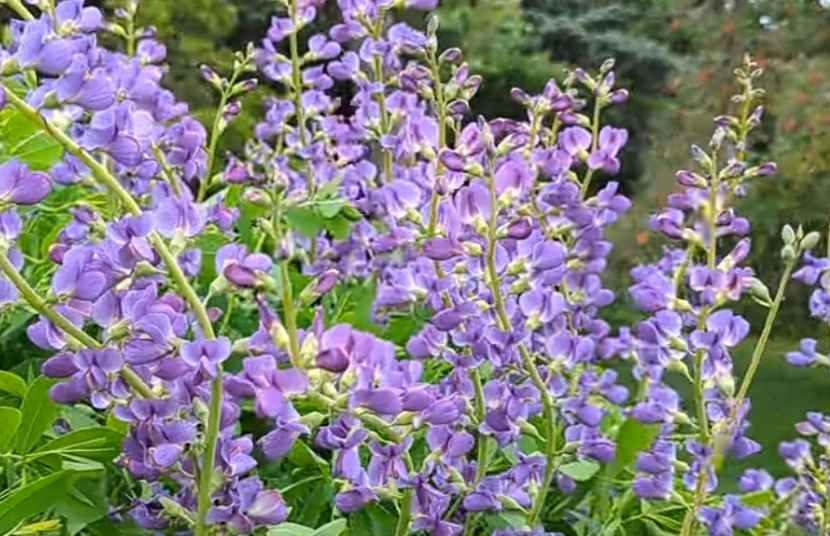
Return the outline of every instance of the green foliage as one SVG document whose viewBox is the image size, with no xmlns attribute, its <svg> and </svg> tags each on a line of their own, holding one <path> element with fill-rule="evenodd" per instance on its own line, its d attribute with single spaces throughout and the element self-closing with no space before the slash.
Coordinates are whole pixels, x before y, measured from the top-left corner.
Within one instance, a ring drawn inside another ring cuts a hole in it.
<svg viewBox="0 0 830 536">
<path fill-rule="evenodd" d="M 7 107 L 0 112 L 0 163 L 14 158 L 28 164 L 32 169 L 41 170 L 48 170 L 63 154 L 62 148 L 47 134 L 42 131 L 39 126 L 12 107 Z"/>
<path fill-rule="evenodd" d="M 19 534 L 49 531 L 62 526 L 62 534 L 74 535 L 107 516 L 111 499 L 108 493 L 113 483 L 121 481 L 120 473 L 114 470 L 113 461 L 120 452 L 124 432 L 113 426 L 101 426 L 84 415 L 80 408 L 68 408 L 69 414 L 48 397 L 48 391 L 55 381 L 44 377 L 37 377 L 28 385 L 20 378 L 3 370 L 2 379 L 4 389 L 11 390 L 20 401 L 18 407 L 0 405 L 0 454 L 12 452 L 16 459 L 12 464 L 9 457 L 0 467 L 0 471 L 6 486 L 0 497 L 0 533 L 5 534 L 29 522 Z M 91 422 L 87 427 L 74 429 L 62 435 L 55 435 L 54 426 L 62 414 L 64 423 Z"/>
<path fill-rule="evenodd" d="M 21 410 L 23 418 L 17 437 L 15 452 L 20 453 L 27 453 L 33 448 L 53 422 L 60 412 L 60 407 L 49 398 L 48 392 L 55 381 L 45 377 L 39 377 L 30 384 L 22 401 Z"/>
</svg>

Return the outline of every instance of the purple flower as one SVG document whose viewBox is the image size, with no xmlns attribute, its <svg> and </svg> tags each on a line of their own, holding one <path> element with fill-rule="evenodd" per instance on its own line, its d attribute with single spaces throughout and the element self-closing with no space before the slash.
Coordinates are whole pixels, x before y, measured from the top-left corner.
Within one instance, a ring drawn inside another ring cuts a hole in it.
<svg viewBox="0 0 830 536">
<path fill-rule="evenodd" d="M 272 265 L 271 259 L 262 253 L 248 254 L 245 246 L 237 244 L 228 244 L 219 249 L 215 258 L 215 264 L 217 272 L 222 274 L 232 283 L 241 287 L 253 287 L 259 285 L 265 276 L 270 272 Z"/>
<path fill-rule="evenodd" d="M 49 177 L 45 173 L 30 171 L 28 165 L 13 159 L 0 165 L 0 200 L 21 205 L 32 205 L 38 203 L 49 194 L 51 187 Z"/>
<path fill-rule="evenodd" d="M 638 283 L 630 287 L 629 291 L 637 306 L 646 311 L 653 312 L 668 308 L 672 303 L 675 297 L 675 290 L 673 281 L 656 270 L 644 267 L 632 269 L 632 275 Z"/>
<path fill-rule="evenodd" d="M 713 507 L 705 506 L 700 509 L 699 517 L 701 522 L 707 527 L 711 536 L 732 536 L 734 529 L 750 529 L 759 523 L 763 517 L 763 513 L 757 509 L 746 506 L 741 502 L 740 498 L 734 495 L 727 495 L 721 507 Z"/>
<path fill-rule="evenodd" d="M 199 340 L 191 342 L 185 342 L 181 348 L 181 355 L 182 359 L 195 368 L 197 368 L 212 378 L 216 376 L 218 366 L 231 355 L 231 342 L 227 337 L 221 336 L 214 340 Z"/>
<path fill-rule="evenodd" d="M 558 138 L 560 148 L 572 156 L 579 156 L 583 154 L 587 154 L 587 150 L 590 148 L 592 139 L 591 133 L 587 130 L 581 127 L 574 126 L 563 129 Z"/>
<path fill-rule="evenodd" d="M 750 493 L 769 489 L 774 485 L 774 480 L 768 472 L 762 469 L 747 469 L 741 476 L 739 480 L 739 485 L 742 491 L 746 493 Z"/>
<path fill-rule="evenodd" d="M 799 351 L 791 351 L 786 354 L 786 358 L 789 363 L 795 366 L 809 366 L 815 363 L 822 356 L 816 352 L 817 340 L 810 338 L 801 339 Z"/>
<path fill-rule="evenodd" d="M 592 151 L 587 160 L 588 166 L 592 169 L 602 169 L 612 175 L 618 173 L 621 164 L 617 158 L 618 153 L 626 143 L 628 138 L 628 134 L 627 130 L 604 126 L 599 134 L 597 150 Z"/>
<path fill-rule="evenodd" d="M 43 362 L 42 373 L 50 377 L 63 378 L 69 377 L 68 381 L 56 384 L 50 390 L 50 395 L 53 400 L 63 403 L 72 403 L 88 398 L 94 407 L 101 409 L 108 408 L 114 398 L 123 398 L 127 396 L 128 389 L 117 376 L 124 362 L 121 353 L 113 349 L 81 350 L 76 354 L 60 353 Z"/>
<path fill-rule="evenodd" d="M 233 487 L 228 495 L 229 502 L 225 504 L 219 504 L 212 507 L 208 514 L 208 521 L 212 523 L 225 523 L 237 532 L 246 533 L 251 532 L 258 526 L 276 525 L 286 520 L 288 516 L 288 510 L 282 496 L 278 491 L 265 489 L 259 477 L 253 476 L 241 480 Z"/>
</svg>

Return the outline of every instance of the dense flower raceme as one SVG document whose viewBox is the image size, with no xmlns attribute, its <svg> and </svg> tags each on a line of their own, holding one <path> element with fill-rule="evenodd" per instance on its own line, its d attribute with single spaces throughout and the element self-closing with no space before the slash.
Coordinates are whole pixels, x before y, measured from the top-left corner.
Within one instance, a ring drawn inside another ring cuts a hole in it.
<svg viewBox="0 0 830 536">
<path fill-rule="evenodd" d="M 629 132 L 600 122 L 604 109 L 625 103 L 629 93 L 616 87 L 612 60 L 593 73 L 578 69 L 534 95 L 515 89 L 511 96 L 526 109 L 526 121 L 474 118 L 469 105 L 481 82 L 454 48 L 439 53 L 434 18 L 424 32 L 390 17 L 395 8 L 432 9 L 431 0 L 338 0 L 342 20 L 322 34 L 309 30 L 325 0 L 287 0 L 260 44 L 238 54 L 228 79 L 206 66 L 201 73 L 221 96 L 215 122 L 209 131 L 163 85 L 165 49 L 149 29 L 134 29 L 137 3 L 130 0 L 111 23 L 81 0 L 39 1 L 34 18 L 11 21 L 11 42 L 0 54 L 7 104 L 40 121 L 66 152 L 47 174 L 14 159 L 0 165 L 1 301 L 27 300 L 43 315 L 27 329 L 33 343 L 55 354 L 43 364 L 43 374 L 60 379 L 50 394 L 64 404 L 87 401 L 130 425 L 118 462 L 149 489 L 128 510 L 145 529 L 248 532 L 287 520 L 290 507 L 257 471 L 257 456 L 284 458 L 301 444 L 331 459 L 335 510 L 347 516 L 372 502 L 397 503 L 397 535 L 418 531 L 439 535 L 471 534 L 478 527 L 499 535 L 544 534 L 555 526 L 586 523 L 586 513 L 630 505 L 631 495 L 654 502 L 690 496 L 682 533 L 701 525 L 716 535 L 773 522 L 774 511 L 813 531 L 823 526 L 814 506 L 825 501 L 826 459 L 814 462 L 807 442 L 785 443 L 780 451 L 800 476 L 776 482 L 762 469 L 746 473 L 739 484 L 746 495 L 774 488 L 777 503 L 748 505 L 740 495 L 716 496 L 717 474 L 724 457 L 746 457 L 760 448 L 747 434 L 750 405 L 745 393 L 755 369 L 738 385 L 730 354 L 749 333 L 749 324 L 728 307 L 748 293 L 775 316 L 783 289 L 773 299 L 747 265 L 750 225 L 733 207 L 751 181 L 774 172 L 774 164 L 752 162 L 746 138 L 761 118 L 756 66 L 748 61 L 738 72 L 740 114 L 718 118 L 708 152 L 694 146 L 692 154 L 700 170 L 678 172 L 679 191 L 650 223 L 675 243 L 657 263 L 636 267 L 629 297 L 646 314 L 635 326 L 614 331 L 600 314 L 616 297 L 601 279 L 612 247 L 604 232 L 631 206 L 614 181 Z M 23 256 L 15 244 L 24 223 L 51 190 L 106 187 L 120 202 L 119 208 L 78 205 L 48 253 L 55 270 L 46 302 L 20 284 Z M 241 95 L 256 88 L 255 70 L 276 89 L 242 154 L 228 156 L 224 172 L 214 170 L 217 138 L 239 112 Z M 335 309 L 335 291 L 368 286 L 375 289 L 370 315 L 376 327 L 408 316 L 429 318 L 398 344 L 348 324 Z M 796 277 L 822 286 L 809 302 L 814 315 L 827 319 L 829 261 L 810 256 Z M 784 234 L 785 281 L 801 253 L 815 246 L 818 237 L 787 229 Z M 633 482 L 620 466 L 617 442 L 632 430 L 647 441 L 633 452 Z M 259 318 L 256 331 L 241 334 L 227 327 L 235 305 Z M 796 365 L 827 364 L 811 339 L 787 358 Z M 798 430 L 826 445 L 827 419 L 812 414 Z M 666 381 L 670 373 L 689 377 L 696 397 L 686 404 Z M 240 433 L 240 417 L 249 410 L 269 428 L 257 437 Z M 103 30 L 125 38 L 124 53 L 98 45 Z M 488 515 L 506 511 L 521 520 L 506 528 L 488 525 Z M 199 239 L 218 230 L 226 242 L 208 256 Z M 600 470 L 605 463 L 596 496 L 573 493 Z M 618 362 L 630 362 L 637 392 L 622 384 Z M 607 521 L 598 517 L 585 526 L 597 532 Z"/>
</svg>

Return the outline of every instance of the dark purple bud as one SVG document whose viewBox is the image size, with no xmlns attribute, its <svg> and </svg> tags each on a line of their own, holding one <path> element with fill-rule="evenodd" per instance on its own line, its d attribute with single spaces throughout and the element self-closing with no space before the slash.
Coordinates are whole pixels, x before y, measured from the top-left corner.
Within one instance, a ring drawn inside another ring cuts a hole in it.
<svg viewBox="0 0 830 536">
<path fill-rule="evenodd" d="M 230 102 L 226 105 L 222 111 L 222 117 L 228 122 L 232 120 L 236 117 L 241 113 L 242 107 L 240 101 L 236 100 Z"/>
<path fill-rule="evenodd" d="M 330 269 L 323 273 L 318 279 L 316 283 L 316 293 L 319 295 L 323 295 L 329 292 L 337 283 L 340 275 L 338 271 L 334 269 Z"/>
<path fill-rule="evenodd" d="M 243 287 L 253 287 L 257 285 L 258 281 L 257 275 L 251 270 L 237 263 L 233 263 L 226 267 L 223 273 L 228 280 L 238 286 Z"/>
<path fill-rule="evenodd" d="M 625 89 L 618 89 L 611 93 L 610 102 L 617 104 L 622 104 L 628 101 L 629 97 L 629 92 Z"/>
<path fill-rule="evenodd" d="M 531 102 L 531 98 L 525 91 L 517 87 L 511 89 L 510 93 L 513 100 L 523 105 L 527 106 Z"/>
<path fill-rule="evenodd" d="M 462 100 L 456 100 L 449 103 L 448 108 L 449 112 L 453 115 L 464 115 L 468 113 L 470 109 L 469 105 L 466 101 Z"/>
<path fill-rule="evenodd" d="M 691 171 L 685 170 L 679 170 L 675 175 L 678 183 L 684 186 L 698 188 L 706 188 L 707 184 L 706 179 L 700 175 Z"/>
<path fill-rule="evenodd" d="M 445 50 L 439 57 L 439 61 L 442 63 L 457 63 L 462 59 L 463 55 L 461 49 L 455 47 Z"/>
<path fill-rule="evenodd" d="M 222 81 L 221 77 L 209 66 L 204 64 L 199 68 L 203 78 L 208 82 L 217 87 L 221 87 Z"/>
<path fill-rule="evenodd" d="M 774 162 L 766 162 L 762 164 L 758 167 L 757 175 L 761 176 L 769 176 L 777 173 L 777 164 Z"/>
<path fill-rule="evenodd" d="M 464 171 L 465 165 L 465 158 L 459 153 L 449 149 L 442 149 L 439 155 L 439 158 L 442 164 L 448 169 L 452 171 L 460 172 Z"/>
</svg>

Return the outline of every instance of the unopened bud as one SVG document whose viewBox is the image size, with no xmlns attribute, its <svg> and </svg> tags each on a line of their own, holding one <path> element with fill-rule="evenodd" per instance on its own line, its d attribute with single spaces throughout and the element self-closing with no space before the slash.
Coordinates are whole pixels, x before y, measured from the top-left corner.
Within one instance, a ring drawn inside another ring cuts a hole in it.
<svg viewBox="0 0 830 536">
<path fill-rule="evenodd" d="M 771 301 L 771 296 L 768 287 L 759 279 L 752 277 L 749 283 L 749 288 L 751 296 L 755 298 L 764 304 L 769 304 Z"/>
<path fill-rule="evenodd" d="M 814 231 L 809 233 L 801 240 L 800 245 L 801 250 L 810 250 L 817 246 L 821 238 L 821 236 L 818 232 Z"/>
<path fill-rule="evenodd" d="M 476 242 L 471 241 L 463 242 L 463 246 L 467 254 L 474 257 L 480 257 L 483 253 L 483 249 L 481 245 Z"/>
<path fill-rule="evenodd" d="M 697 145 L 692 145 L 690 148 L 690 153 L 692 158 L 703 168 L 708 169 L 711 167 L 712 162 L 710 157 L 702 148 Z"/>
<path fill-rule="evenodd" d="M 788 245 L 794 243 L 796 239 L 796 235 L 794 229 L 789 224 L 785 224 L 782 228 L 781 232 L 781 236 L 784 243 Z"/>
</svg>

